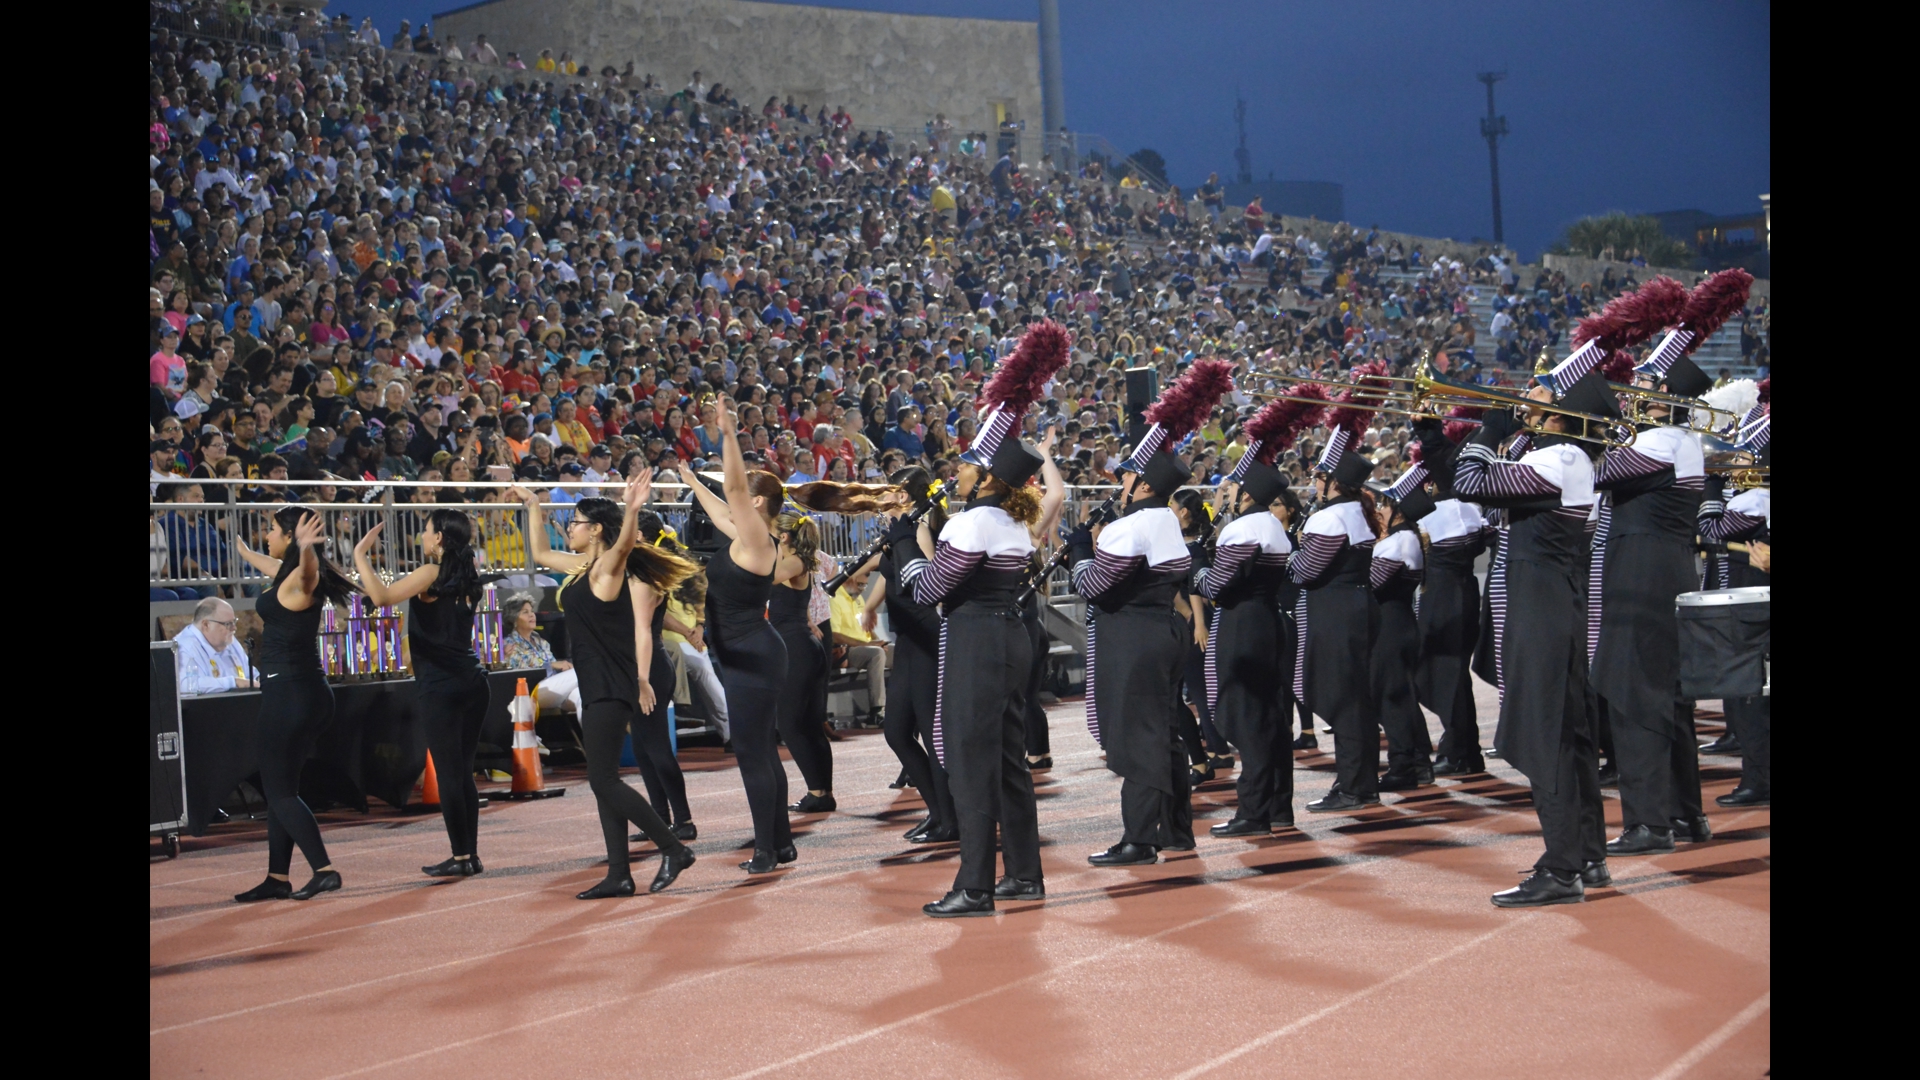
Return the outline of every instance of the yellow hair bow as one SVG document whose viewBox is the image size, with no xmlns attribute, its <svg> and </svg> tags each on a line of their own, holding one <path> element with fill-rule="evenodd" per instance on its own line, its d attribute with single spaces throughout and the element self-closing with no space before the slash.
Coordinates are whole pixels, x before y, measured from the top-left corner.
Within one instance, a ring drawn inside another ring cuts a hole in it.
<svg viewBox="0 0 1920 1080">
<path fill-rule="evenodd" d="M 677 532 L 670 527 L 663 525 L 660 534 L 653 542 L 654 546 L 660 547 L 664 547 L 667 540 L 677 540 L 678 536 Z"/>
</svg>

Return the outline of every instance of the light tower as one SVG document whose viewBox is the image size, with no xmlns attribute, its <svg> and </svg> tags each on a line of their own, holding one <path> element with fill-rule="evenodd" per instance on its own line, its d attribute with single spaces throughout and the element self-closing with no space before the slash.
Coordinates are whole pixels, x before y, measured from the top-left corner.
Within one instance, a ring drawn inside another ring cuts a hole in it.
<svg viewBox="0 0 1920 1080">
<path fill-rule="evenodd" d="M 1498 139 L 1508 133 L 1507 119 L 1496 114 L 1494 95 L 1494 84 L 1506 78 L 1506 72 L 1485 72 L 1478 74 L 1477 79 L 1486 85 L 1487 93 L 1487 115 L 1481 122 L 1481 131 L 1489 146 L 1492 191 L 1493 237 L 1496 244 L 1504 244 L 1498 162 Z"/>
</svg>

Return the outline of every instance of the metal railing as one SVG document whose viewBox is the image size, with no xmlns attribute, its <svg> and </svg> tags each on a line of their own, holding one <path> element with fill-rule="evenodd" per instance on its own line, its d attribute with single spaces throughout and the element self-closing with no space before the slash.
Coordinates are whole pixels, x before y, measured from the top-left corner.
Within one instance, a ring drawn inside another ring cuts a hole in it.
<svg viewBox="0 0 1920 1080">
<path fill-rule="evenodd" d="M 330 481 L 180 480 L 200 487 L 208 501 L 196 503 L 150 502 L 150 531 L 165 541 L 150 540 L 150 586 L 161 588 L 213 588 L 259 586 L 268 580 L 240 554 L 239 543 L 264 554 L 273 512 L 296 501 L 321 514 L 330 557 L 351 573 L 353 546 L 376 524 L 384 525 L 373 562 L 384 575 L 401 576 L 425 563 L 421 534 L 432 511 L 443 508 L 464 511 L 475 524 L 474 546 L 485 573 L 511 575 L 552 574 L 533 563 L 526 507 L 503 498 L 510 482 Z M 821 531 L 821 550 L 838 562 L 859 556 L 884 532 L 885 524 L 877 515 L 809 514 Z M 649 507 L 683 536 L 692 504 L 683 484 L 657 484 Z M 1116 489 L 1110 486 L 1071 487 L 1061 520 L 1064 528 L 1077 526 Z M 544 502 L 548 544 L 555 550 L 565 550 L 563 529 L 574 505 L 569 502 Z M 619 496 L 618 483 L 568 483 L 541 486 L 536 490 Z M 460 493 L 456 501 L 438 501 L 449 492 Z"/>
<path fill-rule="evenodd" d="M 196 503 L 150 502 L 150 531 L 165 542 L 150 540 L 150 586 L 163 588 L 260 586 L 268 579 L 240 554 L 239 543 L 264 554 L 273 512 L 295 501 L 310 506 L 321 515 L 331 558 L 350 572 L 352 547 L 376 524 L 383 525 L 374 562 L 381 573 L 400 577 L 424 563 L 421 534 L 433 509 L 463 510 L 475 524 L 474 546 L 486 573 L 513 575 L 551 574 L 533 563 L 527 509 L 504 499 L 504 489 L 520 485 L 496 481 L 464 483 L 405 481 L 287 481 L 181 480 L 199 486 L 208 501 Z M 837 561 L 857 557 L 885 530 L 878 516 L 809 513 L 821 532 L 821 550 Z M 657 484 L 649 507 L 682 536 L 692 504 L 683 484 Z M 1072 488 L 1061 518 L 1066 527 L 1076 526 L 1115 489 L 1108 487 Z M 572 502 L 545 502 L 549 546 L 565 550 L 563 528 L 572 510 Z M 537 488 L 618 497 L 618 484 L 568 483 Z M 455 501 L 439 501 L 448 492 L 460 493 Z"/>
</svg>

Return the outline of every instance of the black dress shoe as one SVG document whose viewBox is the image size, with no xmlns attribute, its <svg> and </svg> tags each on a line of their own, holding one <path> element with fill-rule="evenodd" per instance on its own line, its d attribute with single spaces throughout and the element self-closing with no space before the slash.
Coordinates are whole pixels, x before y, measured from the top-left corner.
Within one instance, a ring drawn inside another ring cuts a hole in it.
<svg viewBox="0 0 1920 1080">
<path fill-rule="evenodd" d="M 1671 830 L 1641 825 L 1637 825 L 1627 829 L 1618 837 L 1606 843 L 1605 848 L 1608 856 L 1634 856 L 1669 853 L 1675 850 Z"/>
<path fill-rule="evenodd" d="M 1500 760 L 1504 760 L 1504 755 L 1496 748 L 1490 748 L 1484 751 L 1484 756 L 1490 758 Z"/>
<path fill-rule="evenodd" d="M 1580 875 L 1581 881 L 1585 888 L 1595 888 L 1606 887 L 1612 885 L 1612 879 L 1606 861 L 1602 860 L 1590 860 L 1585 863 Z"/>
<path fill-rule="evenodd" d="M 1208 764 L 1217 772 L 1232 770 L 1235 766 L 1236 762 L 1234 757 L 1230 755 L 1210 755 Z"/>
<path fill-rule="evenodd" d="M 1618 787 L 1620 779 L 1618 767 L 1609 761 L 1598 768 L 1598 782 L 1600 787 Z"/>
<path fill-rule="evenodd" d="M 1464 758 L 1457 761 L 1445 758 L 1436 761 L 1432 770 L 1434 776 L 1460 776 L 1481 774 L 1486 772 L 1484 761 L 1478 757 Z"/>
<path fill-rule="evenodd" d="M 1430 786 L 1434 783 L 1435 775 L 1432 765 L 1424 762 L 1416 767 L 1415 774 L 1417 782 L 1422 786 Z"/>
<path fill-rule="evenodd" d="M 1705 754 L 1728 755 L 1737 755 L 1741 753 L 1741 745 L 1736 735 L 1732 732 L 1728 731 L 1718 738 L 1709 742 L 1701 744 L 1699 748 L 1700 752 Z"/>
<path fill-rule="evenodd" d="M 772 852 L 756 848 L 751 860 L 739 864 L 739 868 L 750 874 L 765 874 L 774 871 L 780 865 Z"/>
<path fill-rule="evenodd" d="M 290 882 L 268 877 L 259 885 L 245 892 L 235 894 L 234 901 L 241 903 L 248 903 L 269 900 L 282 900 L 290 897 L 292 890 Z"/>
<path fill-rule="evenodd" d="M 471 860 L 451 857 L 441 863 L 421 868 L 423 873 L 431 877 L 467 877 L 473 875 Z"/>
<path fill-rule="evenodd" d="M 1221 837 L 1266 836 L 1271 834 L 1271 827 L 1269 823 L 1236 817 L 1227 822 L 1213 826 L 1209 830 L 1212 836 Z"/>
<path fill-rule="evenodd" d="M 956 827 L 947 825 L 936 825 L 920 831 L 915 835 L 908 838 L 909 842 L 915 844 L 933 844 L 950 843 L 958 840 L 958 832 Z"/>
<path fill-rule="evenodd" d="M 1712 839 L 1712 830 L 1708 818 L 1703 815 L 1695 818 L 1676 818 L 1672 820 L 1673 836 L 1675 840 L 1696 843 L 1703 843 Z"/>
<path fill-rule="evenodd" d="M 1491 899 L 1496 906 L 1509 908 L 1530 907 L 1583 902 L 1585 894 L 1581 875 L 1569 874 L 1563 877 L 1558 872 L 1541 868 L 1517 887 L 1494 894 Z"/>
<path fill-rule="evenodd" d="M 1318 750 L 1318 737 L 1309 731 L 1304 732 L 1293 740 L 1291 747 L 1294 751 L 1309 750 Z"/>
<path fill-rule="evenodd" d="M 1173 838 L 1169 843 L 1161 846 L 1160 850 L 1165 851 L 1183 852 L 1196 850 L 1196 842 L 1192 836 Z"/>
<path fill-rule="evenodd" d="M 630 876 L 615 878 L 610 876 L 594 886 L 577 894 L 575 899 L 584 900 L 630 897 L 636 894 L 635 880 Z"/>
<path fill-rule="evenodd" d="M 915 842 L 917 837 L 931 829 L 935 824 L 934 818 L 930 815 L 902 834 L 904 839 L 910 842 Z"/>
<path fill-rule="evenodd" d="M 1764 807 L 1770 805 L 1770 791 L 1743 786 L 1739 786 L 1731 793 L 1716 798 L 1715 802 L 1722 807 L 1735 808 Z"/>
<path fill-rule="evenodd" d="M 663 854 L 660 866 L 649 887 L 649 893 L 657 893 L 669 887 L 681 872 L 695 863 L 696 857 L 694 853 L 683 845 L 677 852 L 667 852 Z"/>
<path fill-rule="evenodd" d="M 1050 770 L 1053 766 L 1053 761 L 1050 754 L 1042 756 L 1036 760 L 1029 760 L 1029 766 L 1030 772 L 1034 772 Z"/>
<path fill-rule="evenodd" d="M 478 855 L 474 854 L 467 859 L 473 875 L 478 875 L 484 872 L 484 867 Z"/>
<path fill-rule="evenodd" d="M 930 917 L 943 918 L 988 916 L 995 912 L 995 899 L 993 891 L 956 889 L 948 893 L 942 900 L 924 905 L 922 911 Z"/>
<path fill-rule="evenodd" d="M 342 877 L 336 870 L 319 871 L 305 886 L 291 894 L 291 899 L 305 901 L 326 892 L 337 891 L 343 887 Z"/>
<path fill-rule="evenodd" d="M 890 789 L 899 790 L 912 786 L 911 782 L 906 771 L 903 769 L 895 780 L 889 784 Z"/>
<path fill-rule="evenodd" d="M 215 807 L 210 815 L 210 824 L 222 824 L 230 821 L 230 815 L 223 809 Z"/>
<path fill-rule="evenodd" d="M 1190 764 L 1191 782 L 1195 786 L 1211 781 L 1215 778 L 1215 771 L 1211 761 Z"/>
<path fill-rule="evenodd" d="M 1087 858 L 1090 864 L 1101 867 L 1110 867 L 1153 864 L 1158 861 L 1157 849 L 1149 845 L 1122 842 L 1114 845 L 1105 851 L 1092 854 Z"/>
<path fill-rule="evenodd" d="M 1336 790 L 1321 799 L 1308 803 L 1305 808 L 1312 813 L 1349 812 L 1380 803 L 1377 794 L 1370 799 L 1355 796 L 1345 792 Z"/>
<path fill-rule="evenodd" d="M 1035 901 L 1045 898 L 1043 881 L 1020 879 L 1006 877 L 997 883 L 993 891 L 993 896 L 996 901 Z"/>
<path fill-rule="evenodd" d="M 806 814 L 831 812 L 837 809 L 837 802 L 831 793 L 824 796 L 818 796 L 808 793 L 795 803 L 789 806 L 789 810 L 796 813 Z"/>
<path fill-rule="evenodd" d="M 698 833 L 697 826 L 692 821 L 684 821 L 671 827 L 672 834 L 684 843 L 697 839 Z"/>
<path fill-rule="evenodd" d="M 797 848 L 790 843 L 776 850 L 775 857 L 778 864 L 789 864 L 797 861 Z"/>
<path fill-rule="evenodd" d="M 1377 785 L 1378 790 L 1382 792 L 1412 790 L 1421 786 L 1418 774 L 1410 771 L 1406 772 L 1389 771 L 1378 778 Z"/>
</svg>

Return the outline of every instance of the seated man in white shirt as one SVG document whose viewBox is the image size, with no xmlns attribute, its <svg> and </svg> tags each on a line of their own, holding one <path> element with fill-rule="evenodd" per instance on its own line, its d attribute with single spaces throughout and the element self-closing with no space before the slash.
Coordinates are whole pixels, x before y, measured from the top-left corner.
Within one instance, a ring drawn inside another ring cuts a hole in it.
<svg viewBox="0 0 1920 1080">
<path fill-rule="evenodd" d="M 201 601 L 194 610 L 192 623 L 177 634 L 177 679 L 182 696 L 208 694 L 256 687 L 246 653 L 235 636 L 236 614 L 225 600 L 209 598 Z"/>
</svg>

